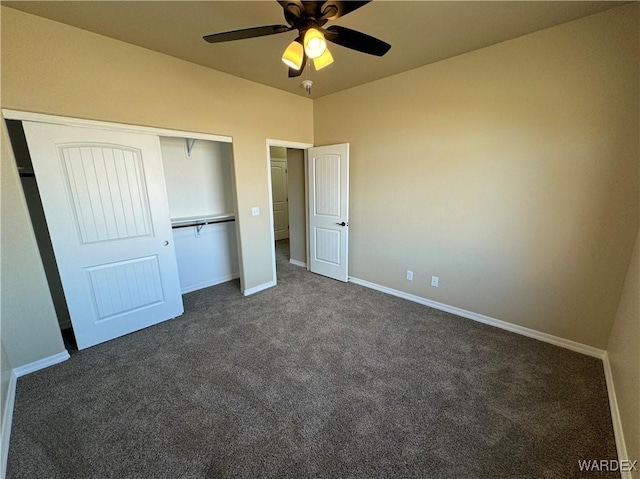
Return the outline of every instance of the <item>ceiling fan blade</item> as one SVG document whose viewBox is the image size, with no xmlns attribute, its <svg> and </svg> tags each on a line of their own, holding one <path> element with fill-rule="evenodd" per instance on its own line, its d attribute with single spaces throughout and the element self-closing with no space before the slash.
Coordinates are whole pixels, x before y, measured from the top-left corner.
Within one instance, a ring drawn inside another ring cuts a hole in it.
<svg viewBox="0 0 640 479">
<path fill-rule="evenodd" d="M 291 27 L 283 25 L 271 25 L 267 26 L 256 27 L 231 31 L 207 35 L 202 38 L 209 43 L 217 43 L 238 40 L 258 37 L 281 33 L 292 30 Z"/>
<path fill-rule="evenodd" d="M 307 55 L 303 53 L 303 57 L 301 66 L 299 70 L 296 70 L 292 68 L 289 68 L 288 77 L 290 78 L 294 78 L 300 76 L 303 72 L 305 68 L 307 61 Z"/>
<path fill-rule="evenodd" d="M 302 1 L 300 0 L 277 0 L 280 5 L 286 10 L 290 10 L 294 12 L 295 12 L 296 8 L 300 9 L 300 13 L 305 10 L 304 9 L 304 5 Z"/>
<path fill-rule="evenodd" d="M 285 18 L 288 23 L 293 26 L 302 16 L 303 12 L 305 11 L 305 7 L 301 0 L 278 0 L 278 2 L 282 7 L 284 11 Z"/>
<path fill-rule="evenodd" d="M 325 37 L 327 40 L 339 45 L 361 52 L 377 56 L 383 56 L 389 51 L 391 45 L 383 41 L 369 35 L 344 27 L 336 25 L 332 25 L 325 30 L 329 33 Z"/>
<path fill-rule="evenodd" d="M 322 19 L 333 20 L 348 14 L 361 7 L 369 3 L 372 0 L 358 1 L 347 1 L 329 0 L 323 4 L 320 10 L 322 13 Z"/>
</svg>

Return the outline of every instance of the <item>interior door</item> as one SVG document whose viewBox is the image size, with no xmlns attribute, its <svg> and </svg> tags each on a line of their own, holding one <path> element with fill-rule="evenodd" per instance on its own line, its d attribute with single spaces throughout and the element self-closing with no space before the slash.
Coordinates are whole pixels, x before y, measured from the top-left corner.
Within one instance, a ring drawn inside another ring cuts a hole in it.
<svg viewBox="0 0 640 479">
<path fill-rule="evenodd" d="M 24 129 L 55 255 L 78 347 L 82 349 L 178 316 L 184 312 L 174 249 L 159 142 L 157 136 L 30 122 L 23 122 Z"/>
<path fill-rule="evenodd" d="M 349 215 L 349 143 L 311 148 L 307 150 L 307 162 L 309 189 L 308 195 L 309 241 L 309 267 L 312 272 L 346 282 L 348 278 L 348 237 Z"/>
<path fill-rule="evenodd" d="M 275 240 L 279 240 L 289 238 L 289 223 L 288 200 L 287 165 L 286 160 L 277 160 L 273 159 L 271 163 L 272 207 L 273 205 L 274 228 Z"/>
</svg>

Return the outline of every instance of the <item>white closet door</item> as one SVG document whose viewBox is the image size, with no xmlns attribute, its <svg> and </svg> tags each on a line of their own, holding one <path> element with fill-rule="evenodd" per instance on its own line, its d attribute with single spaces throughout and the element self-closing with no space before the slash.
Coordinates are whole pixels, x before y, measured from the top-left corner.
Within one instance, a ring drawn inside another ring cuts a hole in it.
<svg viewBox="0 0 640 479">
<path fill-rule="evenodd" d="M 129 333 L 180 315 L 183 311 L 159 142 L 157 136 L 39 123 L 23 122 L 24 129 L 55 255 L 78 346 L 82 349 Z"/>
</svg>

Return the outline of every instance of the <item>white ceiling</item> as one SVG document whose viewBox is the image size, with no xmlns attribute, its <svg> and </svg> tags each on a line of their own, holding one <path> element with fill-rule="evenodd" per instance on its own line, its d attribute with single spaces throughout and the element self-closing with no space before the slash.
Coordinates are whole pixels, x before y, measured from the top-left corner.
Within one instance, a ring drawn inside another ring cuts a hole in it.
<svg viewBox="0 0 640 479">
<path fill-rule="evenodd" d="M 377 0 L 329 24 L 338 24 L 370 34 L 392 44 L 392 49 L 383 57 L 374 57 L 329 44 L 335 60 L 333 64 L 318 72 L 308 66 L 303 75 L 295 79 L 288 79 L 286 66 L 279 60 L 283 50 L 297 36 L 294 32 L 217 44 L 206 43 L 201 36 L 211 33 L 271 24 L 285 24 L 281 6 L 274 1 L 2 1 L 3 5 L 71 25 L 283 90 L 306 96 L 300 80 L 309 78 L 314 81 L 311 98 L 315 98 L 448 58 L 621 5 L 626 2 L 582 1 L 415 1 Z"/>
</svg>

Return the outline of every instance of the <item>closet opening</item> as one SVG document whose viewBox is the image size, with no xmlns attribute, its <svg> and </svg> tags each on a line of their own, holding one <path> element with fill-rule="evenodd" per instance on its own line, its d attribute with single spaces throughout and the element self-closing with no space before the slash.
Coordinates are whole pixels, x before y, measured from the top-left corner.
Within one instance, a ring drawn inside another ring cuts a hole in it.
<svg viewBox="0 0 640 479">
<path fill-rule="evenodd" d="M 158 210 L 164 212 L 158 216 L 166 227 L 169 237 L 162 237 L 164 246 L 174 250 L 178 281 L 173 282 L 177 298 L 184 294 L 228 281 L 236 281 L 240 291 L 239 249 L 236 224 L 236 201 L 233 177 L 233 153 L 230 139 L 204 138 L 195 134 L 196 139 L 172 136 L 168 129 L 157 135 L 156 147 L 149 150 L 164 177 L 156 175 L 145 184 L 145 177 L 150 171 L 140 170 L 141 183 L 135 183 L 133 170 L 115 170 L 113 166 L 122 163 L 105 156 L 88 157 L 84 177 L 90 187 L 79 197 L 73 196 L 75 202 L 83 201 L 85 205 L 110 204 L 103 201 L 110 196 L 117 199 L 116 192 L 124 199 L 126 208 L 106 208 L 102 220 L 107 227 L 115 224 L 119 235 L 129 231 L 124 215 L 129 214 L 129 207 L 137 206 L 121 187 L 129 185 L 143 192 L 161 189 L 167 192 L 152 198 L 166 198 L 166 206 Z M 44 203 L 38 185 L 43 179 L 37 178 L 25 130 L 28 126 L 20 119 L 5 119 L 7 126 L 28 210 L 62 336 L 68 351 L 76 351 L 81 341 L 81 333 L 73 329 L 70 298 L 66 297 L 54 247 L 45 211 L 52 212 Z M 144 293 L 150 295 L 156 283 L 138 284 L 142 289 L 132 291 L 130 278 L 112 275 L 114 279 L 108 284 L 124 311 L 134 299 L 143 300 Z M 71 194 L 72 185 L 60 183 L 55 196 Z M 126 273 L 144 271 L 148 279 L 153 270 L 142 270 L 135 259 Z M 95 272 L 100 265 L 88 267 L 94 281 Z M 81 293 L 82 288 L 71 288 L 71 294 Z M 104 309 L 106 305 L 99 303 L 95 307 Z M 121 313 L 117 311 L 110 316 L 116 317 Z M 116 238 L 110 242 L 116 244 L 120 239 Z"/>
<path fill-rule="evenodd" d="M 187 293 L 239 278 L 238 244 L 236 227 L 235 194 L 233 180 L 232 143 L 160 136 L 160 142 L 177 263 L 182 295 Z"/>
</svg>

